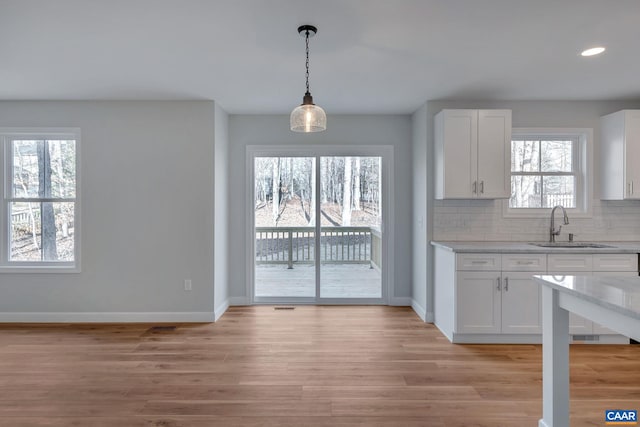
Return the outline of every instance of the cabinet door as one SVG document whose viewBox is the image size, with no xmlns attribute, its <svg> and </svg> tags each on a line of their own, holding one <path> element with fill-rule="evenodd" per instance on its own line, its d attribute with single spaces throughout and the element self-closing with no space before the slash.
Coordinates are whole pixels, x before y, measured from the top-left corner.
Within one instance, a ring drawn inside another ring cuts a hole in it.
<svg viewBox="0 0 640 427">
<path fill-rule="evenodd" d="M 573 313 L 569 313 L 569 333 L 572 335 L 593 335 L 593 322 L 584 318 Z"/>
<path fill-rule="evenodd" d="M 548 254 L 548 264 L 549 272 L 546 274 L 557 276 L 575 275 L 582 276 L 592 276 L 591 270 L 592 266 L 593 256 L 586 254 Z M 593 334 L 593 322 L 589 320 L 570 312 L 569 315 L 569 331 L 571 335 L 589 335 Z"/>
<path fill-rule="evenodd" d="M 548 274 L 559 276 L 591 276 L 591 271 L 593 267 L 593 255 L 585 254 L 549 254 L 547 257 L 547 266 L 549 270 Z M 593 334 L 593 322 L 577 315 L 573 313 L 569 313 L 569 333 L 572 335 L 589 335 Z"/>
<path fill-rule="evenodd" d="M 477 147 L 477 110 L 443 110 L 435 117 L 435 147 L 436 169 L 436 185 L 435 196 L 439 199 L 453 199 L 457 198 L 468 199 L 475 196 L 477 173 L 476 153 Z"/>
<path fill-rule="evenodd" d="M 611 272 L 610 275 L 618 275 L 617 272 L 630 272 L 638 276 L 638 254 L 635 253 L 631 254 L 593 254 L 593 272 Z"/>
<path fill-rule="evenodd" d="M 465 270 L 468 271 L 501 271 L 501 261 L 502 257 L 501 254 L 489 253 L 461 253 L 456 255 L 456 270 L 461 271 Z"/>
<path fill-rule="evenodd" d="M 456 283 L 456 321 L 455 330 L 459 333 L 501 333 L 501 285 L 502 281 L 500 272 L 458 272 Z"/>
<path fill-rule="evenodd" d="M 625 141 L 624 146 L 625 166 L 626 198 L 631 199 L 640 199 L 640 169 L 638 166 L 640 163 L 640 110 L 629 110 L 625 112 L 624 123 L 624 135 Z"/>
<path fill-rule="evenodd" d="M 510 183 L 507 178 L 509 173 L 510 167 L 511 119 L 511 110 L 479 110 L 478 117 L 477 180 L 477 197 L 494 199 L 510 197 Z"/>
<path fill-rule="evenodd" d="M 541 287 L 533 281 L 532 276 L 535 273 L 523 272 L 503 272 L 502 295 L 502 333 L 517 334 L 538 334 L 542 332 L 541 325 Z"/>
<path fill-rule="evenodd" d="M 547 258 L 548 274 L 575 275 L 590 275 L 593 264 L 593 256 L 589 254 L 549 254 Z"/>
<path fill-rule="evenodd" d="M 616 276 L 635 277 L 639 276 L 637 271 L 629 272 L 631 271 L 625 271 L 623 272 L 593 272 L 593 276 Z M 593 333 L 599 335 L 619 335 L 619 333 L 615 331 L 608 328 L 604 327 L 597 323 L 593 322 Z"/>
<path fill-rule="evenodd" d="M 525 272 L 534 272 L 532 274 L 546 274 L 547 268 L 547 254 L 520 254 L 502 254 L 501 265 L 501 269 L 504 273 L 506 271 Z"/>
</svg>

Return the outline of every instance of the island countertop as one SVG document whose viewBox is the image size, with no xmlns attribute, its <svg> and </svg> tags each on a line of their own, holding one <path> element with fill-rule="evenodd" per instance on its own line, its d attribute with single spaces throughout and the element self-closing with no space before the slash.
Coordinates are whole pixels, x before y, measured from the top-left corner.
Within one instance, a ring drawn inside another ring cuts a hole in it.
<svg viewBox="0 0 640 427">
<path fill-rule="evenodd" d="M 547 285 L 562 292 L 575 296 L 629 317 L 640 320 L 640 276 L 628 277 L 600 276 L 546 275 L 536 275 L 533 280 Z M 640 329 L 635 335 L 640 335 Z"/>
<path fill-rule="evenodd" d="M 606 247 L 548 247 L 536 246 L 535 243 L 546 243 L 544 242 L 521 242 L 499 241 L 431 241 L 431 245 L 458 253 L 548 253 L 583 253 L 587 254 L 626 253 L 640 253 L 640 242 L 592 242 L 600 245 L 606 245 Z"/>
</svg>

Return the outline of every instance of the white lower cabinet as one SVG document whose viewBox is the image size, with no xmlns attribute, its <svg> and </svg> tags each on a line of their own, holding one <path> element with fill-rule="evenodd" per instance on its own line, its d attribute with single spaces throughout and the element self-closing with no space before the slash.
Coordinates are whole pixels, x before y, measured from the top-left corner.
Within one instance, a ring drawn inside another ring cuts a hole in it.
<svg viewBox="0 0 640 427">
<path fill-rule="evenodd" d="M 532 281 L 532 271 L 503 271 L 512 268 L 518 268 L 522 270 L 544 269 L 546 263 L 545 256 L 533 255 L 497 255 L 501 257 L 500 264 L 503 270 L 485 271 L 458 271 L 456 275 L 456 329 L 457 333 L 486 334 L 541 334 L 541 320 L 540 287 Z M 466 253 L 457 257 L 457 265 L 468 270 L 474 268 L 474 264 L 470 263 Z M 493 262 L 494 268 L 499 263 Z"/>
<path fill-rule="evenodd" d="M 541 291 L 539 286 L 533 281 L 531 272 L 503 272 L 502 301 L 502 333 L 513 334 L 537 334 L 541 333 Z"/>
<path fill-rule="evenodd" d="M 457 307 L 456 330 L 461 333 L 477 333 L 492 334 L 501 332 L 501 293 L 499 289 L 501 280 L 500 272 L 471 271 L 457 272 L 456 283 L 456 295 Z"/>
<path fill-rule="evenodd" d="M 536 254 L 456 253 L 436 246 L 435 253 L 436 262 L 434 295 L 435 315 L 435 324 L 452 342 L 485 343 L 515 343 L 540 342 L 541 332 L 541 289 L 533 280 L 532 275 L 623 275 L 627 276 L 638 275 L 638 254 Z M 624 342 L 624 337 L 581 317 L 570 314 L 570 335 L 600 336 L 600 342 Z"/>
</svg>

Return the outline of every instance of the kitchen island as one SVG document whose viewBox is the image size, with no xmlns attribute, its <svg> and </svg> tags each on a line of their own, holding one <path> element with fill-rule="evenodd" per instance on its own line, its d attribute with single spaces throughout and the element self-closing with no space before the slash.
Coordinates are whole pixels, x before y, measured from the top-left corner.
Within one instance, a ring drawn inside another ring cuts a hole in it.
<svg viewBox="0 0 640 427">
<path fill-rule="evenodd" d="M 539 427 L 569 427 L 569 312 L 577 314 L 640 341 L 640 277 L 553 276 L 549 275 L 534 276 L 534 281 L 542 285 L 543 333 L 543 417 L 539 422 Z"/>
</svg>

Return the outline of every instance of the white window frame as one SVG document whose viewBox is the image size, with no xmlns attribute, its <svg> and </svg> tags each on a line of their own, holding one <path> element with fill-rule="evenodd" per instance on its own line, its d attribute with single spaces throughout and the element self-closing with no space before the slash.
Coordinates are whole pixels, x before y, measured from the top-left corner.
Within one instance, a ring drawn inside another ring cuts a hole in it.
<svg viewBox="0 0 640 427">
<path fill-rule="evenodd" d="M 0 128 L 0 182 L 2 182 L 2 188 L 0 192 L 0 273 L 79 273 L 81 264 L 81 215 L 80 202 L 81 196 L 80 157 L 81 137 L 79 128 Z M 75 140 L 75 166 L 76 194 L 74 202 L 74 261 L 10 261 L 10 229 L 9 204 L 12 200 L 11 184 L 12 180 L 12 160 L 11 141 L 16 139 L 51 140 Z"/>
<path fill-rule="evenodd" d="M 576 208 L 567 208 L 569 217 L 588 218 L 592 217 L 593 181 L 593 128 L 512 128 L 512 140 L 518 140 L 528 136 L 534 140 L 554 137 L 572 139 L 576 140 L 572 151 L 576 191 Z M 509 208 L 509 198 L 503 201 L 503 218 L 548 218 L 551 208 Z M 511 167 L 509 167 L 507 180 L 511 186 Z M 544 173 L 544 175 L 555 175 L 552 173 Z M 508 151 L 511 153 L 511 146 Z"/>
</svg>

